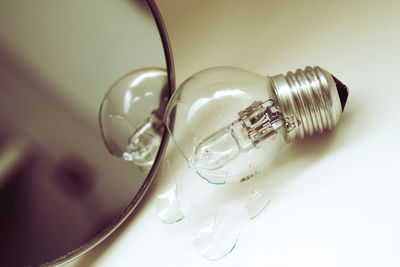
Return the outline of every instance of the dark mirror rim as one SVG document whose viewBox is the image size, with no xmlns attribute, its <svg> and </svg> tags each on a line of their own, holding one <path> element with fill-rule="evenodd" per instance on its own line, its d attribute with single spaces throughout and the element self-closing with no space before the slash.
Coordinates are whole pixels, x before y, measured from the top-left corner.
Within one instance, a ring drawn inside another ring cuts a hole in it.
<svg viewBox="0 0 400 267">
<path fill-rule="evenodd" d="M 169 138 L 169 134 L 167 130 L 164 130 L 160 146 L 156 158 L 152 167 L 144 182 L 133 199 L 119 216 L 114 219 L 102 232 L 91 240 L 77 249 L 72 251 L 67 254 L 52 261 L 44 264 L 41 266 L 55 266 L 69 262 L 84 254 L 99 244 L 109 236 L 129 217 L 140 202 L 149 188 L 154 178 L 166 149 Z M 158 29 L 164 52 L 165 59 L 168 76 L 168 83 L 169 87 L 168 92 L 168 96 L 170 99 L 175 87 L 175 79 L 173 59 L 168 36 L 162 17 L 154 0 L 145 0 L 152 14 Z"/>
</svg>

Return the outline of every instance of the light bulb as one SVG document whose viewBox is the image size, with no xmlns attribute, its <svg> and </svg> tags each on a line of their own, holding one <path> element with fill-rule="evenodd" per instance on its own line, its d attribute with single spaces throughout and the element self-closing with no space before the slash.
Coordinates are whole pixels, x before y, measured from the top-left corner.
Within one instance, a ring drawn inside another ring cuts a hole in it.
<svg viewBox="0 0 400 267">
<path fill-rule="evenodd" d="M 282 146 L 296 139 L 330 130 L 338 123 L 348 96 L 348 88 L 328 72 L 319 67 L 307 67 L 303 70 L 298 69 L 295 73 L 289 71 L 286 75 L 264 76 L 233 67 L 214 67 L 195 74 L 186 80 L 174 93 L 167 107 L 165 121 L 173 139 L 190 165 L 202 177 L 211 183 L 220 184 L 245 181 L 263 169 L 272 161 Z"/>
<path fill-rule="evenodd" d="M 146 68 L 139 69 L 127 74 L 118 80 L 107 92 L 101 105 L 99 115 L 100 127 L 104 142 L 110 153 L 115 156 L 131 162 L 143 171 L 148 172 L 153 164 L 159 149 L 164 127 L 163 117 L 166 105 L 168 101 L 168 88 L 167 73 L 165 69 L 157 68 Z"/>
</svg>

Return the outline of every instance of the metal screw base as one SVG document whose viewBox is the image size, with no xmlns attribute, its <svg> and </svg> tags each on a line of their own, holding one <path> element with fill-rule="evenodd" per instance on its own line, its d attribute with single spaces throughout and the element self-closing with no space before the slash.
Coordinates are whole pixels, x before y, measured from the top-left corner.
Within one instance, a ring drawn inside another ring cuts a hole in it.
<svg viewBox="0 0 400 267">
<path fill-rule="evenodd" d="M 319 67 L 312 67 L 308 66 L 303 70 L 299 69 L 294 73 L 289 71 L 285 76 L 281 74 L 271 77 L 273 87 L 276 98 L 288 125 L 286 132 L 286 141 L 289 142 L 297 138 L 302 138 L 306 135 L 311 136 L 317 133 L 321 133 L 327 130 L 331 130 L 338 122 L 342 112 L 341 102 L 336 85 L 332 75 L 328 72 Z"/>
</svg>

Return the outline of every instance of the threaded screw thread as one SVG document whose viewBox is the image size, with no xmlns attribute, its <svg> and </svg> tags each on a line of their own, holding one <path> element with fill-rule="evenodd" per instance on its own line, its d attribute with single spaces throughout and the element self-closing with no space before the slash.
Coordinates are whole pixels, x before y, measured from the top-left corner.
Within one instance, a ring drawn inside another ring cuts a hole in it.
<svg viewBox="0 0 400 267">
<path fill-rule="evenodd" d="M 331 74 L 319 67 L 312 67 L 308 66 L 303 70 L 299 69 L 294 72 L 288 72 L 285 76 L 281 74 L 271 77 L 275 95 L 286 120 L 295 125 L 292 129 L 287 131 L 287 143 L 295 139 L 322 133 L 333 128 L 337 123 L 341 114 L 341 108 L 340 101 L 334 80 Z"/>
</svg>

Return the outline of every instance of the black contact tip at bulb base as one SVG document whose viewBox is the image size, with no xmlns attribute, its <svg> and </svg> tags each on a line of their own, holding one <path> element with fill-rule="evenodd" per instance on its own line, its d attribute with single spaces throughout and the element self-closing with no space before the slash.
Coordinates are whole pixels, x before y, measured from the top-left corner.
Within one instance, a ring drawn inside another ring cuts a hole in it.
<svg viewBox="0 0 400 267">
<path fill-rule="evenodd" d="M 342 109 L 342 113 L 343 112 L 348 98 L 349 91 L 347 86 L 345 85 L 339 80 L 334 76 L 332 75 L 333 78 L 336 85 L 336 86 L 340 100 Z"/>
</svg>

